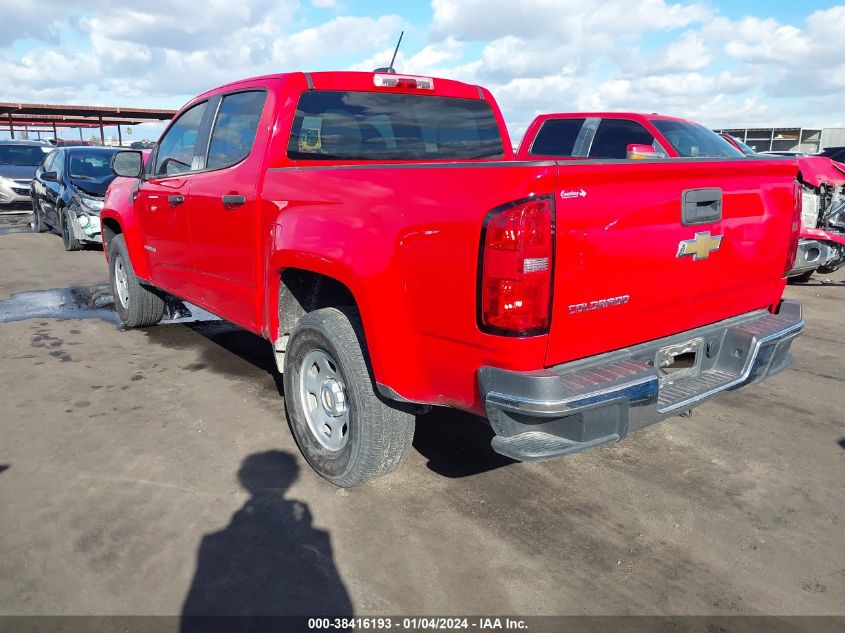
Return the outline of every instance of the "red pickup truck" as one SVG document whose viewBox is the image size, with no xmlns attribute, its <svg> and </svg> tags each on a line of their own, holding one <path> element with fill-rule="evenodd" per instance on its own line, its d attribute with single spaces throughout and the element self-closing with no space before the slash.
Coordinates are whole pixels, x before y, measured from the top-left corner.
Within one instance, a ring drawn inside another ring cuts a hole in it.
<svg viewBox="0 0 845 633">
<path fill-rule="evenodd" d="M 454 81 L 383 73 L 321 72 L 280 74 L 239 81 L 205 93 L 187 103 L 164 132 L 145 168 L 137 152 L 116 153 L 112 167 L 119 176 L 109 189 L 101 215 L 104 241 L 118 313 L 128 327 L 152 326 L 163 316 L 165 292 L 180 297 L 271 341 L 283 376 L 288 422 L 304 456 L 320 475 L 340 486 L 356 485 L 397 468 L 411 449 L 416 413 L 432 405 L 452 407 L 488 417 L 495 433 L 492 449 L 518 460 L 550 459 L 621 439 L 632 430 L 686 411 L 717 393 L 757 382 L 787 366 L 790 343 L 804 328 L 799 304 L 780 300 L 796 245 L 801 193 L 794 183 L 794 166 L 785 161 L 678 161 L 515 161 L 501 113 L 487 89 Z"/>
</svg>

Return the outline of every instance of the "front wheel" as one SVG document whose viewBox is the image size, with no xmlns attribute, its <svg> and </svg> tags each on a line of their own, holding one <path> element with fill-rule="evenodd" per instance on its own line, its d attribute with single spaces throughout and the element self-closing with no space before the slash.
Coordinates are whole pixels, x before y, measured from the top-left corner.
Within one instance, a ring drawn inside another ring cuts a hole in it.
<svg viewBox="0 0 845 633">
<path fill-rule="evenodd" d="M 125 243 L 123 235 L 119 234 L 112 238 L 108 248 L 108 254 L 111 286 L 117 313 L 121 320 L 126 326 L 131 328 L 152 326 L 158 323 L 163 317 L 165 309 L 165 303 L 160 296 L 140 283 L 134 272 Z"/>
<path fill-rule="evenodd" d="M 33 208 L 32 212 L 31 231 L 38 233 L 43 233 L 49 229 L 44 222 L 42 212 L 39 204 L 37 200 L 34 198 L 32 204 Z"/>
<path fill-rule="evenodd" d="M 82 243 L 75 237 L 74 228 L 75 220 L 69 210 L 66 209 L 62 211 L 61 220 L 61 229 L 63 244 L 66 251 L 78 251 L 82 249 Z"/>
<path fill-rule="evenodd" d="M 411 449 L 416 418 L 411 414 L 391 407 L 376 395 L 366 360 L 366 345 L 358 311 L 350 307 L 317 309 L 302 317 L 292 332 L 285 352 L 284 391 L 289 424 L 300 450 L 315 471 L 330 482 L 342 487 L 356 486 L 395 470 L 405 460 Z"/>
</svg>

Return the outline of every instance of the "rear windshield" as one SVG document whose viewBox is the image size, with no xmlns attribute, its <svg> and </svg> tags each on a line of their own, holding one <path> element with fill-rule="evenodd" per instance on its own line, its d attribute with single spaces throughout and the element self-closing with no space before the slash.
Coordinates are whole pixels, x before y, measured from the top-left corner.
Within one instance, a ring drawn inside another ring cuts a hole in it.
<svg viewBox="0 0 845 633">
<path fill-rule="evenodd" d="M 654 119 L 650 122 L 659 130 L 681 157 L 742 157 L 742 153 L 727 141 L 714 132 L 700 125 L 687 122 L 663 119 Z"/>
<path fill-rule="evenodd" d="M 35 166 L 39 165 L 46 155 L 41 146 L 33 145 L 0 145 L 0 164 L 4 164 L 18 166 Z"/>
<path fill-rule="evenodd" d="M 486 101 L 408 94 L 311 90 L 302 94 L 297 107 L 288 147 L 288 155 L 291 159 L 316 160 L 453 160 L 503 157 L 503 144 L 498 124 L 490 106 Z"/>
</svg>

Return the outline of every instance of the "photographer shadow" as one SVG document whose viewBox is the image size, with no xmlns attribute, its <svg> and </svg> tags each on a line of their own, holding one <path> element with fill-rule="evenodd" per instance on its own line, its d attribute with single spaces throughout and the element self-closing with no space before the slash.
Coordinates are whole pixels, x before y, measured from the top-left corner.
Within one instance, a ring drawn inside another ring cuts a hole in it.
<svg viewBox="0 0 845 633">
<path fill-rule="evenodd" d="M 350 598 L 334 563 L 329 533 L 313 528 L 311 514 L 306 503 L 285 498 L 286 491 L 297 480 L 299 468 L 295 459 L 289 454 L 275 450 L 251 455 L 244 460 L 238 474 L 241 483 L 252 495 L 224 529 L 204 536 L 199 548 L 195 575 L 182 610 L 181 632 L 212 631 L 221 621 L 218 616 L 248 616 L 222 620 L 238 620 L 238 630 L 251 630 L 258 626 L 262 616 L 299 615 L 349 616 L 354 614 Z"/>
</svg>

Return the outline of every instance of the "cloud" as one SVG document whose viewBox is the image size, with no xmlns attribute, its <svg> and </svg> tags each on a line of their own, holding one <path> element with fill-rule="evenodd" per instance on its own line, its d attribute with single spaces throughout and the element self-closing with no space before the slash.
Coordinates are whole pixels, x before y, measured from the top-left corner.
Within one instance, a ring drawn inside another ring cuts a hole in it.
<svg viewBox="0 0 845 633">
<path fill-rule="evenodd" d="M 487 41 L 509 36 L 528 38 L 555 36 L 564 42 L 583 41 L 595 36 L 636 37 L 646 32 L 680 28 L 705 19 L 710 15 L 710 10 L 702 4 L 668 4 L 663 0 L 641 0 L 636 6 L 627 0 L 606 0 L 600 3 L 575 0 L 432 0 L 433 17 L 431 32 L 434 38 L 452 37 L 465 41 Z"/>
<path fill-rule="evenodd" d="M 407 31 L 395 65 L 400 72 L 446 77 L 490 87 L 516 137 L 538 112 L 577 110 L 639 110 L 681 115 L 714 126 L 759 123 L 806 125 L 845 119 L 845 5 L 808 12 L 804 19 L 788 22 L 763 14 L 733 19 L 720 15 L 710 0 L 607 0 L 600 2 L 569 0 L 431 0 L 430 20 L 409 19 L 413 10 L 399 3 L 390 15 L 365 15 L 366 7 L 329 0 L 214 0 L 198 5 L 192 0 L 148 0 L 130 7 L 108 0 L 88 0 L 72 5 L 63 0 L 41 0 L 38 4 L 0 0 L 0 77 L 0 100 L 162 105 L 174 107 L 206 89 L 243 77 L 292 70 L 340 68 L 371 70 L 389 63 L 398 30 Z"/>
</svg>

